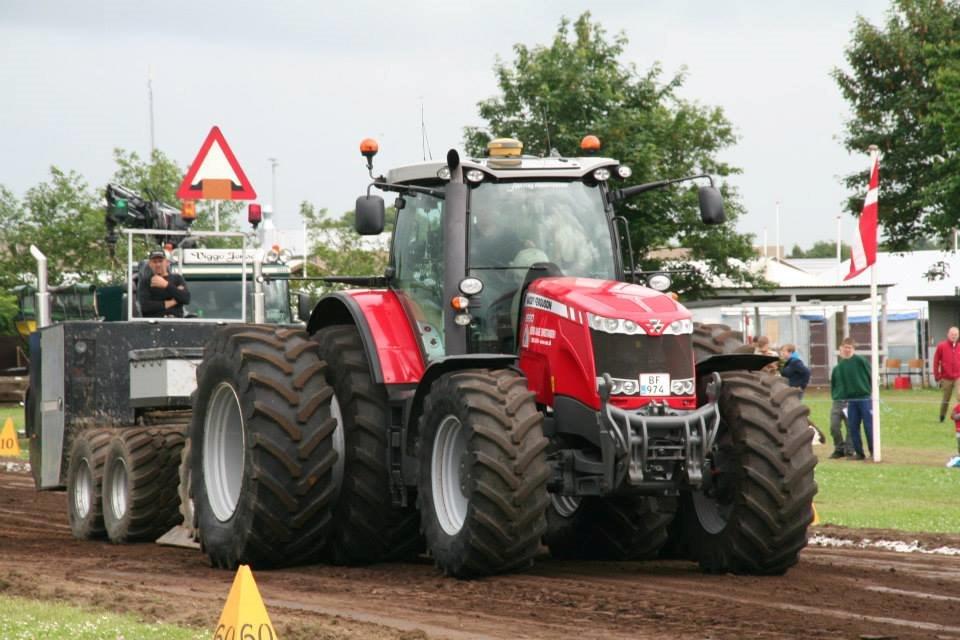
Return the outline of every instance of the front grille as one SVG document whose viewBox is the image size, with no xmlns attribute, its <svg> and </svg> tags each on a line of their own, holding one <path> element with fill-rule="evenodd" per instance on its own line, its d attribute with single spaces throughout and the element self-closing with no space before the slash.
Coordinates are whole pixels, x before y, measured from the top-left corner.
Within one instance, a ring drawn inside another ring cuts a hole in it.
<svg viewBox="0 0 960 640">
<path fill-rule="evenodd" d="M 598 377 L 606 373 L 614 378 L 636 380 L 641 373 L 666 373 L 670 375 L 671 380 L 694 378 L 694 371 L 691 335 L 666 335 L 660 336 L 613 334 L 591 330 L 596 371 Z"/>
</svg>

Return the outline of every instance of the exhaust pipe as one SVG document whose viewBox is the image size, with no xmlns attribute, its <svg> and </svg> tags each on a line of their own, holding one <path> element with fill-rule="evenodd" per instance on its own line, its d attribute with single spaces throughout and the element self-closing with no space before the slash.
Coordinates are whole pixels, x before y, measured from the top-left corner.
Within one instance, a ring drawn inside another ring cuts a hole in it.
<svg viewBox="0 0 960 640">
<path fill-rule="evenodd" d="M 30 245 L 30 252 L 37 262 L 38 274 L 37 307 L 37 329 L 51 325 L 50 312 L 50 294 L 48 290 L 47 269 L 47 257 L 34 245 Z"/>
</svg>

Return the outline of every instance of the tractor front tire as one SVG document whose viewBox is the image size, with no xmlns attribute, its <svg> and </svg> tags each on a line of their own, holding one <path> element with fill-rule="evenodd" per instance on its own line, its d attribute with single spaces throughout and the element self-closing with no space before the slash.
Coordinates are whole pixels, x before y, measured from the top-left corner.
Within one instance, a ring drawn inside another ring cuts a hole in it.
<svg viewBox="0 0 960 640">
<path fill-rule="evenodd" d="M 545 485 L 550 473 L 545 452 L 548 443 L 542 432 L 543 419 L 523 376 L 515 371 L 478 369 L 448 373 L 435 380 L 426 398 L 419 429 L 419 472 L 418 495 L 424 534 L 434 562 L 445 574 L 463 578 L 488 575 L 531 566 L 546 528 L 545 514 L 549 501 Z"/>
<path fill-rule="evenodd" d="M 647 560 L 656 558 L 668 538 L 668 528 L 677 509 L 676 497 L 625 496 L 587 497 L 579 499 L 558 496 L 553 498 L 547 514 L 548 528 L 543 541 L 549 548 L 552 556 L 565 559 L 609 560 Z"/>
<path fill-rule="evenodd" d="M 89 429 L 79 433 L 73 440 L 70 449 L 67 473 L 67 498 L 68 520 L 73 536 L 78 539 L 96 539 L 105 537 L 101 495 L 103 487 L 104 464 L 113 433 L 110 429 Z"/>
<path fill-rule="evenodd" d="M 177 511 L 177 475 L 184 439 L 183 428 L 137 427 L 120 430 L 111 441 L 104 468 L 103 495 L 103 516 L 107 535 L 111 542 L 118 544 L 142 541 L 152 541 L 177 524 L 179 517 Z"/>
<path fill-rule="evenodd" d="M 811 446 L 812 431 L 808 427 L 809 409 L 801 403 L 799 390 L 789 386 L 783 377 L 756 372 L 730 372 L 722 375 L 722 386 L 718 400 L 721 422 L 712 450 L 708 455 L 710 483 L 702 489 L 682 495 L 683 527 L 687 544 L 704 572 L 773 575 L 783 574 L 797 562 L 799 552 L 807 543 L 807 529 L 813 518 L 812 500 L 817 490 L 813 472 L 817 461 Z"/>
<path fill-rule="evenodd" d="M 419 529 L 419 516 L 415 508 L 393 507 L 390 489 L 390 472 L 387 463 L 389 408 L 385 386 L 375 383 L 358 328 L 352 325 L 337 325 L 321 329 L 311 337 L 319 346 L 319 355 L 327 364 L 325 376 L 334 393 L 331 403 L 338 426 L 335 436 L 344 455 L 335 468 L 335 475 L 340 486 L 333 518 L 333 528 L 328 548 L 331 561 L 337 564 L 357 564 L 408 558 L 416 555 L 423 548 Z"/>
<path fill-rule="evenodd" d="M 218 330 L 208 343 L 198 373 L 198 383 L 189 437 L 192 451 L 190 479 L 201 547 L 215 567 L 234 569 L 241 563 L 259 567 L 286 566 L 316 561 L 329 535 L 335 490 L 333 468 L 338 457 L 333 438 L 336 422 L 331 413 L 333 391 L 324 378 L 325 363 L 317 356 L 317 346 L 302 330 L 254 325 L 233 325 Z"/>
</svg>

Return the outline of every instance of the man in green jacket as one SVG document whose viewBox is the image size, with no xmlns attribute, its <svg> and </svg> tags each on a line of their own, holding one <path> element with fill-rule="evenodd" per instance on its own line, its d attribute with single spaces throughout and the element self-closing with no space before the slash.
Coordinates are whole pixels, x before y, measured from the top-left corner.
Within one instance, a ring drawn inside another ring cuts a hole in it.
<svg viewBox="0 0 960 640">
<path fill-rule="evenodd" d="M 834 401 L 847 401 L 847 414 L 848 432 L 854 451 L 854 459 L 864 460 L 868 457 L 864 453 L 860 430 L 862 423 L 866 436 L 868 448 L 872 458 L 872 403 L 871 399 L 872 383 L 870 363 L 865 358 L 854 353 L 856 344 L 852 338 L 847 337 L 842 341 L 840 349 L 840 360 L 831 373 L 831 394 Z"/>
</svg>

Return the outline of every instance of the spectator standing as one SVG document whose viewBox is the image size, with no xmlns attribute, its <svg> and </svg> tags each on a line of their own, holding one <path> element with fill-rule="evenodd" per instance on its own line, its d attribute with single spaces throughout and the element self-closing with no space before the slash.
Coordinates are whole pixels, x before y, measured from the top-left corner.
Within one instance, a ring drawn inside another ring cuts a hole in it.
<svg viewBox="0 0 960 640">
<path fill-rule="evenodd" d="M 854 354 L 856 342 L 849 336 L 842 341 L 840 349 L 840 359 L 831 374 L 831 394 L 835 404 L 839 401 L 846 401 L 847 412 L 848 434 L 854 451 L 853 458 L 864 461 L 867 457 L 864 452 L 860 431 L 862 423 L 866 436 L 868 450 L 872 458 L 872 431 L 873 423 L 871 394 L 872 390 L 871 367 L 865 357 Z M 837 447 L 837 434 L 833 433 L 835 445 Z M 838 457 L 835 451 L 831 457 Z"/>
<path fill-rule="evenodd" d="M 779 373 L 779 357 L 778 353 L 770 347 L 770 339 L 766 336 L 759 336 L 756 340 L 754 347 L 754 353 L 758 355 L 764 355 L 776 357 L 778 358 L 778 360 L 770 363 L 762 368 L 762 371 L 769 373 Z"/>
<path fill-rule="evenodd" d="M 811 375 L 810 369 L 805 365 L 797 352 L 795 345 L 789 343 L 782 346 L 780 350 L 780 356 L 784 363 L 780 374 L 787 378 L 788 384 L 792 387 L 798 387 L 801 391 L 801 398 L 809 382 Z"/>
<path fill-rule="evenodd" d="M 947 339 L 938 344 L 935 353 L 933 363 L 933 371 L 935 379 L 940 385 L 942 392 L 942 398 L 940 408 L 939 419 L 941 423 L 945 420 L 946 413 L 956 387 L 958 400 L 960 400 L 960 385 L 958 381 L 960 374 L 960 330 L 956 326 L 948 328 Z"/>
<path fill-rule="evenodd" d="M 958 455 L 960 455 L 960 403 L 953 407 L 952 418 L 955 422 L 955 428 L 957 444 Z"/>
</svg>

